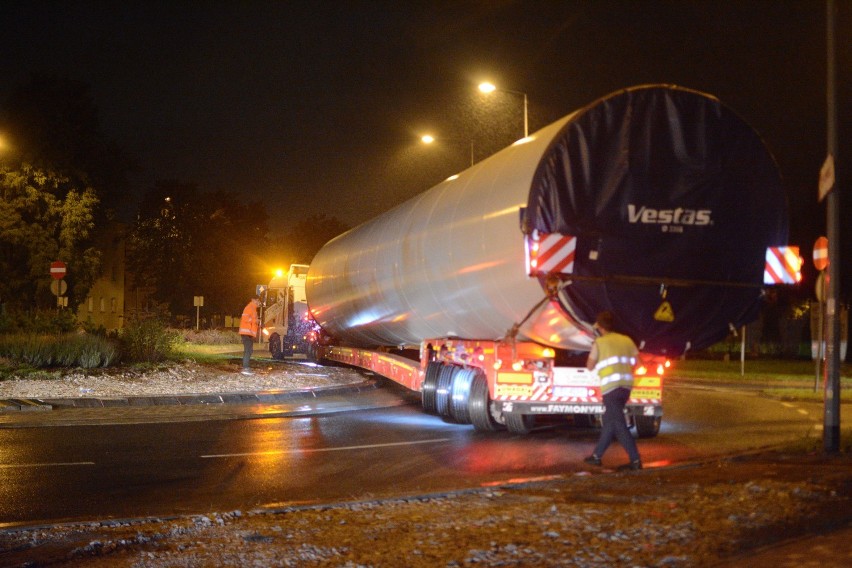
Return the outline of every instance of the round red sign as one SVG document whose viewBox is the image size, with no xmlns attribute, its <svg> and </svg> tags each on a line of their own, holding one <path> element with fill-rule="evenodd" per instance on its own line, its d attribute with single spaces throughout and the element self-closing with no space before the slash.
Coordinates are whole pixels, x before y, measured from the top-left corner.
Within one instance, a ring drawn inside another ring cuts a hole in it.
<svg viewBox="0 0 852 568">
<path fill-rule="evenodd" d="M 56 280 L 63 279 L 66 274 L 66 266 L 64 262 L 60 261 L 53 261 L 50 266 L 50 276 Z"/>
<path fill-rule="evenodd" d="M 816 240 L 813 251 L 813 258 L 816 269 L 822 271 L 828 266 L 828 239 L 822 235 Z"/>
</svg>

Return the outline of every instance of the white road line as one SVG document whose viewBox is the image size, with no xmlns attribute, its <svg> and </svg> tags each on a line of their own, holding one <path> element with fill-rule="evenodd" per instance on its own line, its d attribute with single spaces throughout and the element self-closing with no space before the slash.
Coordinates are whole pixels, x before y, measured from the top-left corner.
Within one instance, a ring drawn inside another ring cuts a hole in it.
<svg viewBox="0 0 852 568">
<path fill-rule="evenodd" d="M 45 463 L 15 464 L 0 464 L 0 469 L 26 468 L 49 467 L 63 467 L 72 466 L 95 465 L 95 462 L 49 462 Z"/>
<path fill-rule="evenodd" d="M 801 414 L 806 416 L 809 414 L 807 410 L 801 409 L 797 409 L 797 412 Z"/>
<path fill-rule="evenodd" d="M 264 456 L 302 453 L 312 453 L 355 450 L 402 446 L 421 444 L 447 442 L 451 438 L 443 438 L 439 439 L 434 439 L 414 441 L 379 444 L 351 446 L 330 448 L 279 450 L 262 452 L 254 452 L 223 454 L 201 455 L 200 458 L 226 458 L 233 457 Z"/>
</svg>

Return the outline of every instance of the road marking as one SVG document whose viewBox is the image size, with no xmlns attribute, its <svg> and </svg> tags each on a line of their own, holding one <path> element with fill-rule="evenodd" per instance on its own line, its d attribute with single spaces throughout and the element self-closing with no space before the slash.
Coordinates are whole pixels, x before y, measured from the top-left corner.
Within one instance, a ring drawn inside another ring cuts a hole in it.
<svg viewBox="0 0 852 568">
<path fill-rule="evenodd" d="M 435 439 L 379 444 L 351 446 L 330 448 L 304 449 L 284 450 L 280 450 L 260 452 L 254 452 L 223 454 L 200 455 L 201 458 L 226 458 L 233 457 L 264 456 L 301 453 L 312 453 L 355 450 L 364 449 L 370 449 L 432 443 L 438 443 L 450 441 L 450 438 Z"/>
<path fill-rule="evenodd" d="M 799 413 L 807 416 L 809 414 L 807 410 L 801 409 L 797 409 L 798 414 Z"/>
<path fill-rule="evenodd" d="M 95 462 L 49 462 L 45 463 L 15 464 L 0 464 L 0 469 L 26 468 L 47 467 L 61 467 L 72 466 L 95 465 Z"/>
<path fill-rule="evenodd" d="M 781 405 L 787 408 L 795 408 L 795 405 L 787 402 L 781 402 Z"/>
</svg>

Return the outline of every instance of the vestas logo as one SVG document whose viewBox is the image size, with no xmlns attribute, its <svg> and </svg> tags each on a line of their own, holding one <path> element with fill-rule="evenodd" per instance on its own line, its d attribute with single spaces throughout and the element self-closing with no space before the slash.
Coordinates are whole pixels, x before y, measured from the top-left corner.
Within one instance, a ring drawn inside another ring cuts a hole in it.
<svg viewBox="0 0 852 568">
<path fill-rule="evenodd" d="M 638 223 L 644 224 L 706 226 L 712 224 L 712 210 L 706 209 L 697 210 L 680 208 L 670 209 L 656 209 L 643 206 L 638 207 L 633 204 L 628 204 L 628 216 L 629 222 L 633 224 Z"/>
</svg>

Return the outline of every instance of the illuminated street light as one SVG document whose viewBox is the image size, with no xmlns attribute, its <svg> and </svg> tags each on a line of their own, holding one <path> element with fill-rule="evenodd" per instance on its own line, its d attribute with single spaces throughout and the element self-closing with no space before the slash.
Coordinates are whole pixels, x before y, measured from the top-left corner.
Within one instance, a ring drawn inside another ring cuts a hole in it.
<svg viewBox="0 0 852 568">
<path fill-rule="evenodd" d="M 489 82 L 483 82 L 478 87 L 482 93 L 488 94 L 498 90 L 503 92 L 520 95 L 523 97 L 524 111 L 524 138 L 528 138 L 528 101 L 527 94 L 523 92 L 499 88 Z"/>
<path fill-rule="evenodd" d="M 421 142 L 428 145 L 433 143 L 437 140 L 434 136 L 427 134 L 422 136 L 421 137 Z M 475 165 L 474 164 L 474 142 L 470 140 L 470 154 L 471 166 Z M 462 140 L 450 138 L 441 138 L 441 140 L 453 141 L 457 141 L 461 142 Z"/>
</svg>

